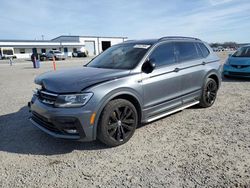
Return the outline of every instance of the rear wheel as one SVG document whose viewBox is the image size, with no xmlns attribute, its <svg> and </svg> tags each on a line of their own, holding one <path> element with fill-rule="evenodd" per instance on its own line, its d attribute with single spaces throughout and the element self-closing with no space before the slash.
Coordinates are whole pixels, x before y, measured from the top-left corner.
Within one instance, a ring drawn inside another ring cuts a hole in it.
<svg viewBox="0 0 250 188">
<path fill-rule="evenodd" d="M 206 81 L 206 82 L 203 89 L 202 94 L 199 105 L 202 107 L 206 108 L 212 106 L 214 103 L 216 99 L 218 88 L 218 86 L 215 80 L 211 78 L 208 78 Z"/>
<path fill-rule="evenodd" d="M 138 122 L 138 116 L 137 111 L 133 104 L 130 102 L 126 100 L 122 99 L 117 99 L 109 102 L 104 109 L 102 113 L 99 121 L 97 133 L 98 135 L 98 139 L 105 144 L 112 147 L 120 145 L 126 143 L 133 135 L 137 126 Z"/>
</svg>

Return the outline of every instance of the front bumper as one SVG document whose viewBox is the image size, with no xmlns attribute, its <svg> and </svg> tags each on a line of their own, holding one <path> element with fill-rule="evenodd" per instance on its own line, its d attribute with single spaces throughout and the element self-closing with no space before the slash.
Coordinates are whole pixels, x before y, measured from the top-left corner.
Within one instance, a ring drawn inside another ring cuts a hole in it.
<svg viewBox="0 0 250 188">
<path fill-rule="evenodd" d="M 227 76 L 238 77 L 246 77 L 250 78 L 250 67 L 242 68 L 241 67 L 237 68 L 230 65 L 225 64 L 223 67 L 223 75 Z"/>
<path fill-rule="evenodd" d="M 85 141 L 94 141 L 94 125 L 90 125 L 90 118 L 92 113 L 91 111 L 87 111 L 82 108 L 55 108 L 52 106 L 42 103 L 38 98 L 34 96 L 28 104 L 31 114 L 30 119 L 31 123 L 46 133 L 54 137 L 59 138 L 76 140 Z"/>
</svg>

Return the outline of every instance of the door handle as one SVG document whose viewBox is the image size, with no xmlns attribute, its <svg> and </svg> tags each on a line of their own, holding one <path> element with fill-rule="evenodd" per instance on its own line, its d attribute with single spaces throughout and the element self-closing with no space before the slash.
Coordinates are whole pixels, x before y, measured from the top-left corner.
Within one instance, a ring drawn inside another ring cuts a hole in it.
<svg viewBox="0 0 250 188">
<path fill-rule="evenodd" d="M 203 60 L 202 65 L 206 65 L 206 61 L 205 63 Z"/>
<path fill-rule="evenodd" d="M 179 72 L 180 70 L 180 68 L 176 68 L 175 67 L 174 72 Z"/>
</svg>

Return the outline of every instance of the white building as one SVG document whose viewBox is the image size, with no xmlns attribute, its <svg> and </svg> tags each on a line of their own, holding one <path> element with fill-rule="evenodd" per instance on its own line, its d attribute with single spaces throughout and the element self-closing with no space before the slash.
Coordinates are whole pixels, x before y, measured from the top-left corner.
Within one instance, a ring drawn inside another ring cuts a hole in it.
<svg viewBox="0 0 250 188">
<path fill-rule="evenodd" d="M 101 52 L 105 50 L 109 47 L 116 44 L 123 42 L 128 39 L 126 38 L 128 37 L 107 37 L 89 36 L 59 36 L 59 37 L 52 39 L 52 41 L 61 42 L 66 42 L 79 43 L 83 45 L 88 52 L 90 56 L 97 55 L 101 53 Z"/>
<path fill-rule="evenodd" d="M 3 53 L 4 49 L 9 52 L 9 49 L 13 49 L 12 51 L 17 58 L 29 58 L 34 53 L 45 53 L 51 50 L 59 50 L 63 52 L 68 56 L 72 56 L 72 52 L 77 50 L 84 51 L 88 51 L 88 56 L 93 56 L 97 55 L 112 45 L 120 43 L 125 41 L 128 37 L 109 37 L 89 36 L 60 36 L 51 40 L 0 40 L 0 53 Z"/>
</svg>

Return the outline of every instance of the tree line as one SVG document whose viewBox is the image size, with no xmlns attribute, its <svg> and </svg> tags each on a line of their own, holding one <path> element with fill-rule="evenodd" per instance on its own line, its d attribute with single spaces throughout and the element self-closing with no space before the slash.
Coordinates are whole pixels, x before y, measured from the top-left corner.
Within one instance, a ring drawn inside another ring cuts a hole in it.
<svg viewBox="0 0 250 188">
<path fill-rule="evenodd" d="M 239 46 L 240 45 L 235 42 L 225 42 L 223 43 L 212 43 L 209 45 L 213 48 L 216 48 L 222 46 L 220 47 L 227 48 L 238 48 Z"/>
</svg>

